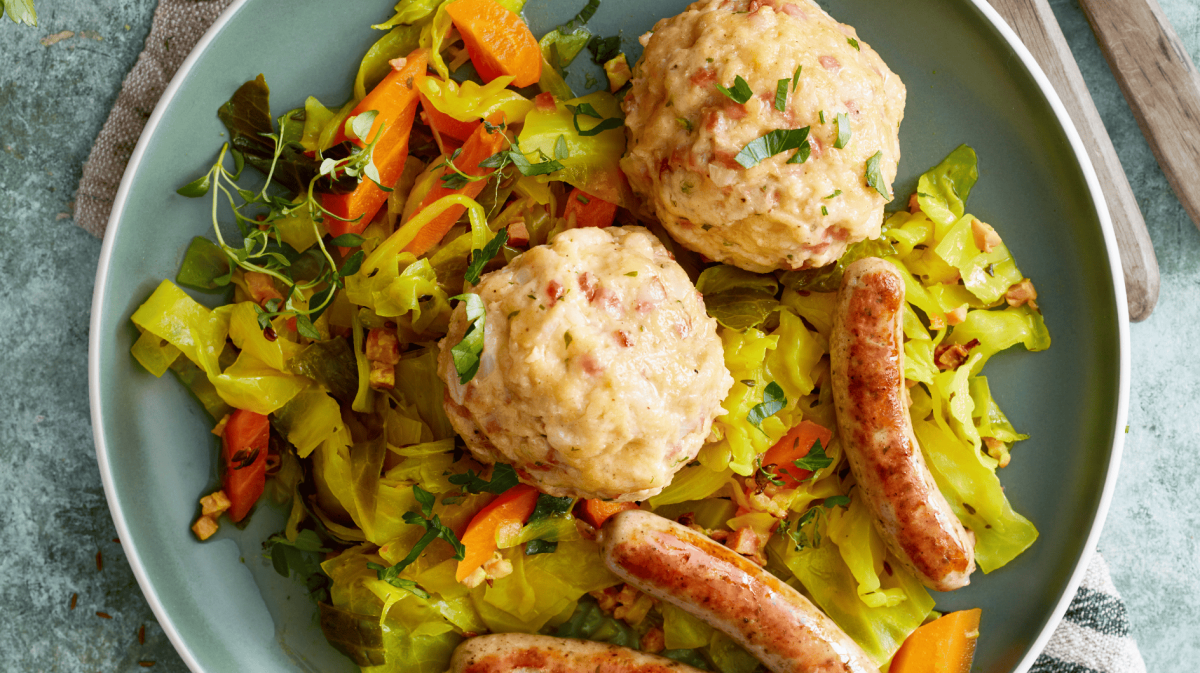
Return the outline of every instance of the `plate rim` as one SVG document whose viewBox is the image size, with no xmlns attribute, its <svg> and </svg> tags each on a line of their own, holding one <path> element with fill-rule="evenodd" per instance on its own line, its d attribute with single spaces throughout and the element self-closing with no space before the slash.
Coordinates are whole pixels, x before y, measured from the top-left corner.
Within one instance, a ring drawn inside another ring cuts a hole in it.
<svg viewBox="0 0 1200 673">
<path fill-rule="evenodd" d="M 1112 502 L 1124 448 L 1124 428 L 1127 424 L 1130 387 L 1130 340 L 1126 288 L 1110 214 L 1093 165 L 1075 125 L 1041 67 L 1015 32 L 986 0 L 965 0 L 989 21 L 1021 61 L 1048 102 L 1076 157 L 1097 213 L 1113 283 L 1116 308 L 1119 359 L 1116 414 L 1104 485 L 1079 558 L 1047 621 L 1012 673 L 1027 673 L 1046 646 L 1074 598 L 1094 554 Z M 101 310 L 105 298 L 116 233 L 131 190 L 133 177 L 149 147 L 149 139 L 160 124 L 168 106 L 199 59 L 219 33 L 250 0 L 233 0 L 201 37 L 168 84 L 147 121 L 126 166 L 114 200 L 98 260 L 89 324 L 88 364 L 89 406 L 97 462 L 109 510 L 133 574 L 157 621 L 191 672 L 207 673 L 183 639 L 148 576 L 113 487 L 113 474 L 106 444 L 100 392 Z"/>
</svg>

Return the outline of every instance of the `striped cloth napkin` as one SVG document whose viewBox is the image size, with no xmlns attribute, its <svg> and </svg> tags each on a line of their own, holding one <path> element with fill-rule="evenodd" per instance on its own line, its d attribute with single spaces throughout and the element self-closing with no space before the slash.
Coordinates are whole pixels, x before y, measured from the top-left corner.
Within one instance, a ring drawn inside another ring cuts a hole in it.
<svg viewBox="0 0 1200 673">
<path fill-rule="evenodd" d="M 207 29 L 233 0 L 159 0 L 144 50 L 124 82 L 113 109 L 101 131 L 84 167 L 77 197 L 76 223 L 97 236 L 103 235 L 115 196 L 126 165 L 148 117 L 176 71 Z M 1032 667 L 1031 673 L 1145 673 L 1146 669 L 1135 643 L 1130 636 L 1125 606 L 1112 583 L 1107 564 L 1097 553 L 1092 559 L 1083 582 L 1066 615 L 1045 650 Z"/>
</svg>

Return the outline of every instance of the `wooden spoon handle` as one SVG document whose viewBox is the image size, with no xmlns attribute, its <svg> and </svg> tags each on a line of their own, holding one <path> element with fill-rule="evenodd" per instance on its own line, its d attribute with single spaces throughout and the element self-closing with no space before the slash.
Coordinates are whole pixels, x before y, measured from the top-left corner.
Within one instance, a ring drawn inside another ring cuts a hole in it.
<svg viewBox="0 0 1200 673">
<path fill-rule="evenodd" d="M 1200 87 L 1200 76 L 1185 47 L 1175 33 L 1156 0 L 1081 0 L 1081 5 L 1091 24 L 1103 52 L 1160 166 L 1177 196 L 1193 221 L 1200 227 Z"/>
<path fill-rule="evenodd" d="M 1151 240 L 1135 197 L 1075 59 L 1047 0 L 990 0 L 993 7 L 1004 17 L 1039 63 L 1062 100 L 1082 139 L 1094 166 L 1109 208 L 1121 259 L 1126 288 L 1129 316 L 1132 321 L 1142 321 L 1150 315 L 1158 299 L 1160 284 L 1159 268 Z M 1119 4 L 1124 8 L 1128 3 L 1114 3 L 1110 0 L 1084 0 L 1084 4 Z"/>
</svg>

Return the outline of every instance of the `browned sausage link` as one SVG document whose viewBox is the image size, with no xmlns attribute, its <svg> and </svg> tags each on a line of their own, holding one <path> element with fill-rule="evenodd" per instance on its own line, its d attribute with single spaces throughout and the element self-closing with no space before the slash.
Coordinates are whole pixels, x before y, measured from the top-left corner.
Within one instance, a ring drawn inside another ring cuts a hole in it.
<svg viewBox="0 0 1200 673">
<path fill-rule="evenodd" d="M 841 438 L 852 471 L 879 530 L 892 553 L 928 587 L 946 592 L 967 585 L 974 568 L 974 536 L 964 528 L 935 484 L 913 432 L 906 398 L 902 323 L 905 300 L 904 280 L 895 266 L 876 257 L 855 261 L 845 271 L 839 295 L 831 342 L 831 359 L 835 406 Z"/>
<path fill-rule="evenodd" d="M 536 673 L 702 673 L 697 669 L 675 661 L 612 644 L 528 634 L 506 633 L 480 636 L 466 640 L 455 649 L 451 662 L 451 673 L 507 673 L 515 671 Z"/>
<path fill-rule="evenodd" d="M 612 516 L 602 528 L 602 546 L 605 562 L 613 572 L 647 594 L 681 608 L 730 636 L 774 673 L 879 673 L 865 653 L 829 618 L 792 587 L 725 546 L 693 530 L 644 510 L 631 510 Z"/>
</svg>

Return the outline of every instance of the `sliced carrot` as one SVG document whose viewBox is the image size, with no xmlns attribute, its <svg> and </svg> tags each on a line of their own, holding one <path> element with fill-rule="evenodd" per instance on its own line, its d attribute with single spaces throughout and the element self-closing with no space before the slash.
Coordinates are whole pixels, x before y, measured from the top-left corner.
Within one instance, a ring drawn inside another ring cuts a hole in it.
<svg viewBox="0 0 1200 673">
<path fill-rule="evenodd" d="M 813 472 L 795 466 L 792 462 L 806 456 L 816 441 L 820 440 L 823 447 L 827 446 L 833 437 L 830 430 L 813 422 L 805 420 L 793 428 L 763 455 L 762 465 L 774 464 L 778 478 L 784 481 L 787 488 L 796 487 L 810 476 Z"/>
<path fill-rule="evenodd" d="M 573 213 L 575 227 L 591 227 L 604 228 L 612 225 L 617 211 L 617 205 L 585 192 L 577 188 L 573 188 L 567 199 L 563 217 L 569 222 Z"/>
<path fill-rule="evenodd" d="M 477 122 L 463 122 L 439 110 L 422 94 L 420 98 L 423 111 L 426 117 L 428 125 L 434 129 L 439 134 L 462 141 L 466 141 L 472 135 Z"/>
<path fill-rule="evenodd" d="M 369 110 L 377 110 L 377 115 L 366 140 L 374 139 L 376 133 L 381 133 L 375 145 L 373 160 L 378 170 L 381 184 L 389 187 L 397 181 L 402 173 L 408 154 L 409 137 L 417 109 L 417 87 L 427 68 L 428 49 L 417 49 L 408 56 L 403 67 L 388 74 L 355 108 L 351 115 L 356 115 Z M 348 233 L 361 233 L 386 201 L 389 194 L 371 180 L 364 178 L 353 191 L 346 194 L 321 194 L 321 205 L 336 217 L 325 219 L 326 229 L 335 237 Z M 347 140 L 343 128 L 335 138 L 335 143 Z M 366 144 L 363 139 L 354 139 L 354 143 L 362 148 Z"/>
<path fill-rule="evenodd" d="M 508 143 L 508 139 L 498 127 L 503 117 L 498 113 L 488 120 L 488 124 L 477 124 L 472 134 L 464 144 L 461 153 L 454 160 L 455 167 L 464 174 L 474 177 L 490 175 L 496 169 L 479 167 L 479 164 L 498 152 Z M 455 205 L 448 208 L 423 227 L 403 250 L 419 256 L 437 244 L 454 225 L 465 210 L 463 206 Z M 423 199 L 414 215 L 445 196 L 460 194 L 473 199 L 481 192 L 488 181 L 484 179 L 470 181 L 458 189 L 446 188 L 444 180 L 439 179 Z M 447 177 L 455 172 L 448 166 L 442 171 L 442 177 Z"/>
<path fill-rule="evenodd" d="M 490 559 L 497 548 L 496 535 L 503 527 L 515 525 L 519 528 L 529 518 L 535 507 L 540 492 L 530 486 L 521 484 L 507 490 L 477 513 L 471 520 L 460 539 L 465 548 L 464 560 L 459 561 L 456 572 L 456 580 L 461 582 Z"/>
<path fill-rule="evenodd" d="M 222 453 L 225 465 L 222 481 L 222 489 L 232 503 L 227 513 L 232 522 L 241 522 L 264 492 L 269 438 L 269 420 L 267 416 L 239 408 L 230 415 L 222 434 Z"/>
<path fill-rule="evenodd" d="M 372 180 L 364 178 L 353 191 L 345 194 L 321 194 L 321 206 L 337 217 L 325 217 L 326 230 L 334 237 L 347 233 L 360 233 L 367 227 L 379 210 L 387 201 L 388 193 Z M 379 172 L 380 184 L 390 187 L 398 181 L 403 171 L 409 148 L 409 136 L 418 105 L 414 100 L 394 125 L 386 129 L 376 144 L 373 160 Z"/>
<path fill-rule="evenodd" d="M 374 136 L 382 126 L 391 126 L 416 98 L 420 81 L 425 75 L 428 63 L 429 49 L 419 47 L 404 58 L 401 67 L 392 69 L 355 107 L 347 117 L 348 119 L 370 110 L 374 110 L 378 113 L 367 136 L 368 140 Z M 349 139 L 342 124 L 333 138 L 332 145 L 336 145 Z M 353 141 L 361 147 L 365 145 L 362 139 Z"/>
<path fill-rule="evenodd" d="M 537 83 L 541 77 L 542 59 L 538 42 L 520 16 L 506 9 L 493 0 L 456 0 L 444 7 L 462 37 L 471 60 L 480 76 L 487 83 L 499 76 L 510 75 L 514 77 L 512 86 L 523 87 Z"/>
<path fill-rule="evenodd" d="M 889 667 L 889 673 L 970 673 L 978 637 L 981 610 L 977 608 L 948 614 L 920 627 L 908 637 L 894 656 Z"/>
<path fill-rule="evenodd" d="M 599 499 L 587 499 L 582 502 L 582 518 L 596 528 L 600 528 L 608 518 L 622 511 L 637 509 L 638 505 L 632 502 L 616 502 Z"/>
</svg>

